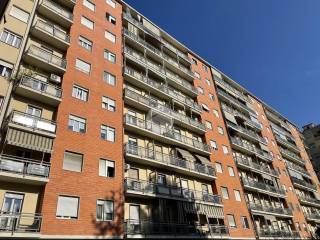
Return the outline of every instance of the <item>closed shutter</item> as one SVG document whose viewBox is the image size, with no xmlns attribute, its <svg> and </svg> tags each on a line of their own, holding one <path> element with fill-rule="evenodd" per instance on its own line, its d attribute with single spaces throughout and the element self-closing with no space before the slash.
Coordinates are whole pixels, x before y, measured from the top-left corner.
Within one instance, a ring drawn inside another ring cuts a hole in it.
<svg viewBox="0 0 320 240">
<path fill-rule="evenodd" d="M 77 197 L 71 197 L 63 196 L 59 196 L 58 198 L 57 211 L 56 215 L 57 217 L 72 218 L 77 218 L 78 216 L 78 210 L 79 198 Z"/>
<path fill-rule="evenodd" d="M 69 152 L 65 152 L 64 156 L 63 167 L 64 170 L 68 170 L 77 172 L 81 172 L 82 170 L 83 159 L 83 155 L 81 154 L 73 153 Z"/>
</svg>

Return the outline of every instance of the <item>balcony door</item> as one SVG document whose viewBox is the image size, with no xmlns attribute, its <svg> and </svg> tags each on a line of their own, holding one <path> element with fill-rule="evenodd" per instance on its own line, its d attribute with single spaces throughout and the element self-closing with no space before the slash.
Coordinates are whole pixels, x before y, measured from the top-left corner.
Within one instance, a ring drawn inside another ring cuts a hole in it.
<svg viewBox="0 0 320 240">
<path fill-rule="evenodd" d="M 42 114 L 42 110 L 39 108 L 29 105 L 27 107 L 27 114 L 38 117 L 39 118 L 40 118 Z"/>
<path fill-rule="evenodd" d="M 6 229 L 10 230 L 14 227 L 15 221 L 14 222 L 15 219 L 11 216 L 21 213 L 24 196 L 25 195 L 20 194 L 10 193 L 5 193 L 3 204 L 1 211 L 1 212 L 4 216 L 0 218 L 0 230 L 2 229 Z"/>
</svg>

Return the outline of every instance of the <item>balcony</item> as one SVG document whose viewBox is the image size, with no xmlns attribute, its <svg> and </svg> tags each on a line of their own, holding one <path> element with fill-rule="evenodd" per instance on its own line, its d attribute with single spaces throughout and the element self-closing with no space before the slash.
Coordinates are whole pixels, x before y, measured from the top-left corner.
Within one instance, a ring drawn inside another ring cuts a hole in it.
<svg viewBox="0 0 320 240">
<path fill-rule="evenodd" d="M 25 113 L 17 111 L 12 111 L 9 117 L 8 122 L 8 126 L 11 127 L 31 132 L 37 133 L 41 135 L 45 135 L 51 137 L 55 137 L 56 127 L 56 123 L 52 121 L 41 118 Z"/>
<path fill-rule="evenodd" d="M 42 102 L 49 105 L 57 106 L 61 102 L 62 94 L 62 90 L 61 88 L 54 85 L 26 75 L 25 75 L 21 77 L 19 84 L 16 89 L 16 93 L 18 94 L 34 100 Z"/>
<path fill-rule="evenodd" d="M 290 128 L 282 119 L 271 112 L 267 110 L 266 111 L 266 115 L 268 118 L 269 119 L 274 122 L 278 124 L 284 129 L 290 132 Z"/>
<path fill-rule="evenodd" d="M 308 205 L 313 206 L 319 208 L 320 206 L 320 200 L 317 199 L 313 197 L 305 196 L 298 196 L 298 198 L 300 202 L 301 203 L 305 205 Z"/>
<path fill-rule="evenodd" d="M 253 162 L 246 159 L 235 156 L 234 157 L 234 158 L 238 166 L 244 169 L 250 170 L 254 172 L 256 172 L 262 174 L 267 174 L 275 177 L 279 177 L 279 173 L 273 169 L 271 169 L 265 166 L 261 165 L 258 164 Z"/>
<path fill-rule="evenodd" d="M 286 147 L 292 150 L 297 153 L 300 153 L 300 149 L 294 144 L 282 138 L 275 134 L 275 138 L 277 142 L 281 145 Z"/>
<path fill-rule="evenodd" d="M 55 2 L 51 0 L 41 0 L 38 7 L 38 11 L 43 15 L 62 26 L 68 28 L 73 24 L 73 16 L 72 12 L 63 7 Z"/>
<path fill-rule="evenodd" d="M 284 149 L 280 147 L 280 151 L 283 157 L 288 159 L 294 162 L 303 166 L 305 166 L 306 161 L 300 157 L 296 154 L 288 150 Z"/>
<path fill-rule="evenodd" d="M 34 25 L 32 29 L 32 34 L 43 41 L 48 43 L 53 46 L 63 51 L 66 51 L 70 45 L 70 37 L 66 32 L 62 30 L 58 27 L 57 26 L 47 22 L 40 19 L 38 19 Z"/>
<path fill-rule="evenodd" d="M 176 88 L 180 89 L 183 92 L 192 96 L 192 97 L 196 97 L 198 95 L 198 91 L 193 85 L 182 78 L 178 75 L 170 71 L 166 70 L 166 72 L 167 82 Z"/>
<path fill-rule="evenodd" d="M 140 163 L 143 163 L 155 167 L 155 166 L 160 168 L 167 169 L 171 168 L 175 171 L 179 173 L 208 180 L 214 180 L 216 177 L 215 169 L 211 166 L 204 164 L 186 160 L 172 155 L 165 154 L 161 152 L 157 152 L 150 149 L 145 148 L 127 144 L 125 147 L 125 151 L 126 159 L 129 160 Z"/>
<path fill-rule="evenodd" d="M 309 183 L 305 181 L 292 176 L 290 176 L 291 180 L 292 180 L 293 184 L 295 187 L 310 191 L 316 192 L 317 191 L 317 187 L 311 183 Z"/>
<path fill-rule="evenodd" d="M 178 133 L 174 131 L 172 127 L 164 127 L 151 121 L 146 121 L 130 115 L 126 114 L 124 121 L 127 129 L 135 132 L 138 134 L 143 134 L 148 137 L 155 139 L 164 143 L 179 146 L 184 147 L 191 151 L 209 155 L 210 153 L 210 146 L 197 140 L 187 137 Z"/>
<path fill-rule="evenodd" d="M 38 161 L 31 159 L 22 158 L 14 156 L 6 155 L 0 155 L 0 180 L 19 183 L 23 183 L 39 185 L 45 184 L 49 181 L 50 163 L 42 163 Z"/>
<path fill-rule="evenodd" d="M 311 175 L 308 173 L 306 169 L 300 166 L 295 164 L 290 161 L 286 161 L 287 168 L 289 168 L 290 169 L 298 172 L 302 175 L 310 179 L 311 179 Z"/>
<path fill-rule="evenodd" d="M 249 208 L 252 212 L 261 213 L 259 214 L 264 213 L 268 215 L 274 215 L 280 217 L 293 217 L 292 209 L 279 207 L 268 206 L 251 202 L 248 203 Z"/>
<path fill-rule="evenodd" d="M 263 144 L 267 144 L 266 143 L 265 139 L 260 136 L 255 132 L 253 131 L 236 124 L 229 121 L 226 122 L 228 127 L 231 128 L 236 131 L 242 136 L 248 138 L 246 139 L 252 140 Z"/>
<path fill-rule="evenodd" d="M 8 213 L 0 212 L 0 238 L 2 237 L 6 239 L 12 238 L 13 239 L 28 238 L 32 239 L 41 237 L 40 236 L 40 231 L 41 227 L 42 217 L 40 214 L 18 213 Z"/>
<path fill-rule="evenodd" d="M 256 116 L 256 112 L 252 109 L 246 105 L 242 103 L 236 98 L 232 96 L 218 88 L 217 91 L 218 95 L 226 101 L 238 108 L 244 111 L 245 111 L 250 114 Z"/>
<path fill-rule="evenodd" d="M 306 216 L 307 221 L 311 221 L 313 222 L 320 223 L 320 213 L 314 212 L 309 213 L 311 212 L 304 212 L 305 218 Z"/>
<path fill-rule="evenodd" d="M 300 239 L 300 237 L 299 232 L 295 231 L 282 230 L 266 229 L 260 229 L 256 231 L 259 238 L 263 238 L 268 239 L 272 238 L 273 239 Z"/>
<path fill-rule="evenodd" d="M 135 235 L 142 236 L 145 238 L 151 238 L 157 236 L 166 236 L 169 238 L 174 236 L 179 238 L 183 237 L 188 238 L 210 238 L 225 239 L 229 237 L 229 232 L 227 227 L 223 225 L 210 225 L 188 224 L 166 223 L 160 223 L 151 221 L 147 221 L 125 220 L 125 233 L 128 238 Z"/>
<path fill-rule="evenodd" d="M 148 91 L 150 91 L 150 90 L 154 92 L 162 97 L 167 96 L 168 100 L 172 99 L 178 104 L 185 108 L 190 108 L 200 113 L 202 112 L 202 110 L 201 106 L 194 101 L 194 100 L 189 97 L 182 94 L 178 93 L 171 87 L 153 80 L 129 67 L 125 67 L 124 72 L 128 77 L 129 78 L 125 78 L 133 84 Z"/>
<path fill-rule="evenodd" d="M 160 104 L 155 100 L 148 96 L 143 96 L 135 92 L 128 89 L 125 89 L 125 94 L 126 102 L 134 106 L 135 107 L 144 111 L 150 111 L 150 110 L 159 112 L 169 118 L 173 118 L 174 119 L 174 123 L 185 128 L 187 128 L 194 131 L 198 133 L 204 133 L 206 130 L 205 125 L 197 120 L 196 120 L 185 115 L 175 111 L 168 107 L 168 106 Z"/>
<path fill-rule="evenodd" d="M 188 189 L 183 188 L 175 186 L 164 185 L 146 181 L 128 178 L 125 178 L 125 185 L 126 193 L 130 195 L 138 195 L 142 197 L 153 197 L 171 199 L 186 201 L 191 202 L 202 202 L 207 204 L 216 205 L 220 205 L 222 204 L 220 195 L 214 195 L 207 193 L 199 191 Z"/>
<path fill-rule="evenodd" d="M 263 182 L 258 181 L 254 181 L 254 180 L 242 177 L 241 179 L 244 187 L 254 191 L 267 194 L 273 196 L 285 198 L 285 191 L 281 188 L 277 188 L 279 187 L 272 186 Z"/>
<path fill-rule="evenodd" d="M 163 58 L 165 61 L 165 63 L 166 67 L 170 69 L 170 70 L 175 72 L 179 74 L 180 75 L 182 75 L 187 78 L 191 80 L 195 79 L 194 78 L 194 73 L 188 68 L 187 68 L 179 63 L 177 60 L 165 54 L 162 54 Z"/>
<path fill-rule="evenodd" d="M 255 148 L 251 145 L 247 144 L 240 139 L 238 139 L 234 137 L 230 137 L 231 143 L 233 146 L 233 147 L 243 151 L 249 154 L 253 154 L 259 158 L 270 162 L 271 161 L 273 160 L 272 156 L 269 154 L 271 153 L 267 153 L 260 149 L 256 148 Z"/>
<path fill-rule="evenodd" d="M 162 38 L 162 42 L 165 47 L 170 50 L 174 53 L 178 55 L 179 57 L 183 59 L 190 64 L 192 63 L 191 59 L 187 56 L 188 55 L 184 53 L 177 49 L 168 42 L 163 39 Z"/>
<path fill-rule="evenodd" d="M 31 45 L 25 53 L 24 56 L 24 60 L 28 63 L 34 66 L 37 66 L 49 72 L 55 73 L 56 72 L 59 74 L 63 74 L 66 70 L 67 62 L 65 59 L 61 58 L 42 48 L 34 45 Z"/>
</svg>

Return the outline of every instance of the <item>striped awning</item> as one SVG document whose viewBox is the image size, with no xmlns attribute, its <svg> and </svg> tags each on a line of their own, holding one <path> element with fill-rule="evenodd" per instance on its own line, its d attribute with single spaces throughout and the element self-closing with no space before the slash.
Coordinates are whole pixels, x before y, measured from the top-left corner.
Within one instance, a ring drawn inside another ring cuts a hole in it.
<svg viewBox="0 0 320 240">
<path fill-rule="evenodd" d="M 196 214 L 200 214 L 208 216 L 210 218 L 218 218 L 222 219 L 224 218 L 223 209 L 224 208 L 220 207 L 198 203 L 183 202 L 183 206 L 184 210 L 188 213 Z"/>
<path fill-rule="evenodd" d="M 52 152 L 53 139 L 43 136 L 18 130 L 16 129 L 9 128 L 6 137 L 6 143 L 12 145 L 18 146 L 32 150 L 33 150 L 50 153 Z"/>
</svg>

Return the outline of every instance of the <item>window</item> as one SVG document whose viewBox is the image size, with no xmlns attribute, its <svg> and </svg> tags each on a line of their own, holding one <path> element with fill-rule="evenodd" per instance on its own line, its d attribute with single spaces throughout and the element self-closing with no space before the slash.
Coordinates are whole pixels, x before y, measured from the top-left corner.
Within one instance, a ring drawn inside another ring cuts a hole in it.
<svg viewBox="0 0 320 240">
<path fill-rule="evenodd" d="M 235 175 L 233 167 L 229 166 L 228 167 L 229 176 L 230 176 L 234 177 Z"/>
<path fill-rule="evenodd" d="M 208 112 L 210 111 L 210 110 L 206 104 L 202 104 L 203 111 L 204 110 Z"/>
<path fill-rule="evenodd" d="M 116 36 L 112 33 L 108 31 L 105 31 L 105 38 L 112 42 L 113 43 L 117 42 L 116 41 Z"/>
<path fill-rule="evenodd" d="M 210 93 L 208 94 L 211 101 L 215 101 L 213 100 L 215 99 L 213 94 Z"/>
<path fill-rule="evenodd" d="M 76 69 L 78 69 L 78 70 L 83 72 L 87 74 L 90 74 L 91 70 L 91 64 L 88 63 L 83 61 L 84 60 L 76 59 Z"/>
<path fill-rule="evenodd" d="M 108 177 L 115 177 L 115 162 L 113 161 L 102 159 L 100 159 L 99 162 L 99 176 Z"/>
<path fill-rule="evenodd" d="M 222 148 L 224 154 L 229 154 L 229 150 L 227 146 L 223 145 Z"/>
<path fill-rule="evenodd" d="M 193 64 L 197 65 L 197 60 L 193 58 L 191 58 Z"/>
<path fill-rule="evenodd" d="M 216 142 L 217 141 L 211 140 L 210 139 L 210 144 L 212 148 L 212 149 L 217 150 L 218 148 Z"/>
<path fill-rule="evenodd" d="M 21 9 L 15 6 L 12 6 L 12 7 L 10 11 L 10 15 L 23 22 L 27 23 L 29 18 L 29 13 L 28 13 Z"/>
<path fill-rule="evenodd" d="M 0 37 L 1 42 L 3 42 L 12 46 L 16 48 L 19 48 L 21 46 L 22 38 L 19 36 L 7 30 L 4 30 L 1 35 L 1 39 Z"/>
<path fill-rule="evenodd" d="M 296 229 L 299 231 L 301 231 L 301 228 L 299 223 L 297 222 L 294 224 L 296 225 Z"/>
<path fill-rule="evenodd" d="M 92 30 L 94 29 L 94 22 L 87 18 L 83 16 L 81 16 L 81 24 Z"/>
<path fill-rule="evenodd" d="M 79 201 L 79 197 L 63 196 L 58 196 L 57 209 L 56 216 L 57 218 L 76 219 L 78 218 L 78 211 Z"/>
<path fill-rule="evenodd" d="M 104 58 L 113 63 L 117 62 L 116 61 L 116 56 L 115 54 L 110 52 L 111 51 L 105 50 L 104 51 Z"/>
<path fill-rule="evenodd" d="M 26 113 L 30 115 L 35 116 L 39 118 L 41 117 L 42 113 L 42 109 L 29 105 L 27 107 Z"/>
<path fill-rule="evenodd" d="M 235 222 L 234 215 L 227 215 L 228 222 L 230 227 L 232 228 L 236 228 L 236 223 Z"/>
<path fill-rule="evenodd" d="M 235 200 L 240 202 L 241 201 L 241 197 L 240 192 L 239 190 L 234 190 Z"/>
<path fill-rule="evenodd" d="M 247 217 L 243 216 L 241 216 L 241 220 L 243 229 L 249 229 L 250 228 L 249 223 Z"/>
<path fill-rule="evenodd" d="M 206 65 L 202 65 L 203 70 L 206 72 L 208 72 L 208 67 Z"/>
<path fill-rule="evenodd" d="M 223 173 L 223 171 L 222 164 L 218 162 L 215 163 L 216 168 L 216 172 L 219 173 Z"/>
<path fill-rule="evenodd" d="M 107 72 L 104 72 L 103 75 L 103 79 L 106 83 L 111 85 L 114 86 L 115 86 L 116 82 L 116 77 L 113 75 Z"/>
<path fill-rule="evenodd" d="M 116 8 L 116 2 L 115 4 L 114 0 L 106 0 L 106 3 L 112 7 L 112 8 Z"/>
<path fill-rule="evenodd" d="M 91 2 L 87 0 L 83 0 L 83 5 L 85 6 L 92 11 L 95 11 L 95 4 L 94 4 Z"/>
<path fill-rule="evenodd" d="M 103 96 L 102 99 L 102 108 L 103 108 L 109 111 L 115 112 L 116 109 L 115 100 Z"/>
<path fill-rule="evenodd" d="M 86 132 L 86 120 L 82 118 L 71 115 L 70 114 L 69 119 L 68 128 L 73 131 L 75 132 L 84 133 Z"/>
<path fill-rule="evenodd" d="M 114 202 L 110 200 L 97 200 L 97 216 L 96 216 L 98 221 L 112 221 L 114 218 Z"/>
<path fill-rule="evenodd" d="M 116 18 L 111 15 L 108 13 L 106 13 L 106 17 L 107 21 L 108 21 L 114 25 L 116 25 Z"/>
<path fill-rule="evenodd" d="M 81 36 L 79 36 L 79 40 L 78 42 L 80 46 L 90 51 L 92 51 L 92 45 L 93 45 L 92 41 L 89 40 Z"/>
<path fill-rule="evenodd" d="M 105 125 L 101 125 L 101 137 L 104 141 L 105 140 L 112 142 L 115 142 L 115 129 L 111 127 Z"/>
<path fill-rule="evenodd" d="M 202 87 L 197 87 L 198 93 L 204 95 L 204 91 Z"/>
<path fill-rule="evenodd" d="M 213 130 L 212 129 L 212 123 L 208 121 L 206 121 L 205 124 L 207 129 Z"/>
<path fill-rule="evenodd" d="M 88 89 L 83 88 L 76 85 L 73 85 L 72 93 L 72 97 L 79 99 L 83 101 L 88 101 Z"/>
<path fill-rule="evenodd" d="M 225 187 L 221 187 L 222 198 L 223 197 L 225 199 L 229 199 L 228 189 Z"/>
<path fill-rule="evenodd" d="M 0 109 L 1 109 L 3 101 L 4 101 L 4 96 L 1 96 L 0 94 Z"/>
<path fill-rule="evenodd" d="M 5 78 L 10 78 L 12 72 L 13 66 L 13 65 L 4 61 L 0 60 L 0 76 L 1 76 Z"/>
<path fill-rule="evenodd" d="M 222 135 L 224 134 L 224 129 L 222 127 L 218 126 L 218 133 Z"/>
<path fill-rule="evenodd" d="M 201 79 L 200 74 L 198 72 L 194 72 L 195 77 L 199 79 Z"/>
<path fill-rule="evenodd" d="M 65 151 L 64 155 L 63 164 L 63 169 L 66 170 L 77 172 L 82 172 L 83 162 L 83 155 L 78 153 L 68 152 L 70 151 Z"/>
<path fill-rule="evenodd" d="M 209 79 L 205 79 L 206 84 L 209 86 L 211 86 L 211 83 Z"/>
<path fill-rule="evenodd" d="M 166 185 L 166 175 L 162 174 L 158 174 L 157 177 L 157 184 L 164 185 Z M 187 185 L 183 184 L 183 182 L 187 180 L 181 180 L 182 184 L 180 185 L 185 186 Z M 187 188 L 189 187 L 184 187 Z"/>
<path fill-rule="evenodd" d="M 219 113 L 217 109 L 213 109 L 213 113 L 215 117 L 219 118 Z"/>
</svg>

